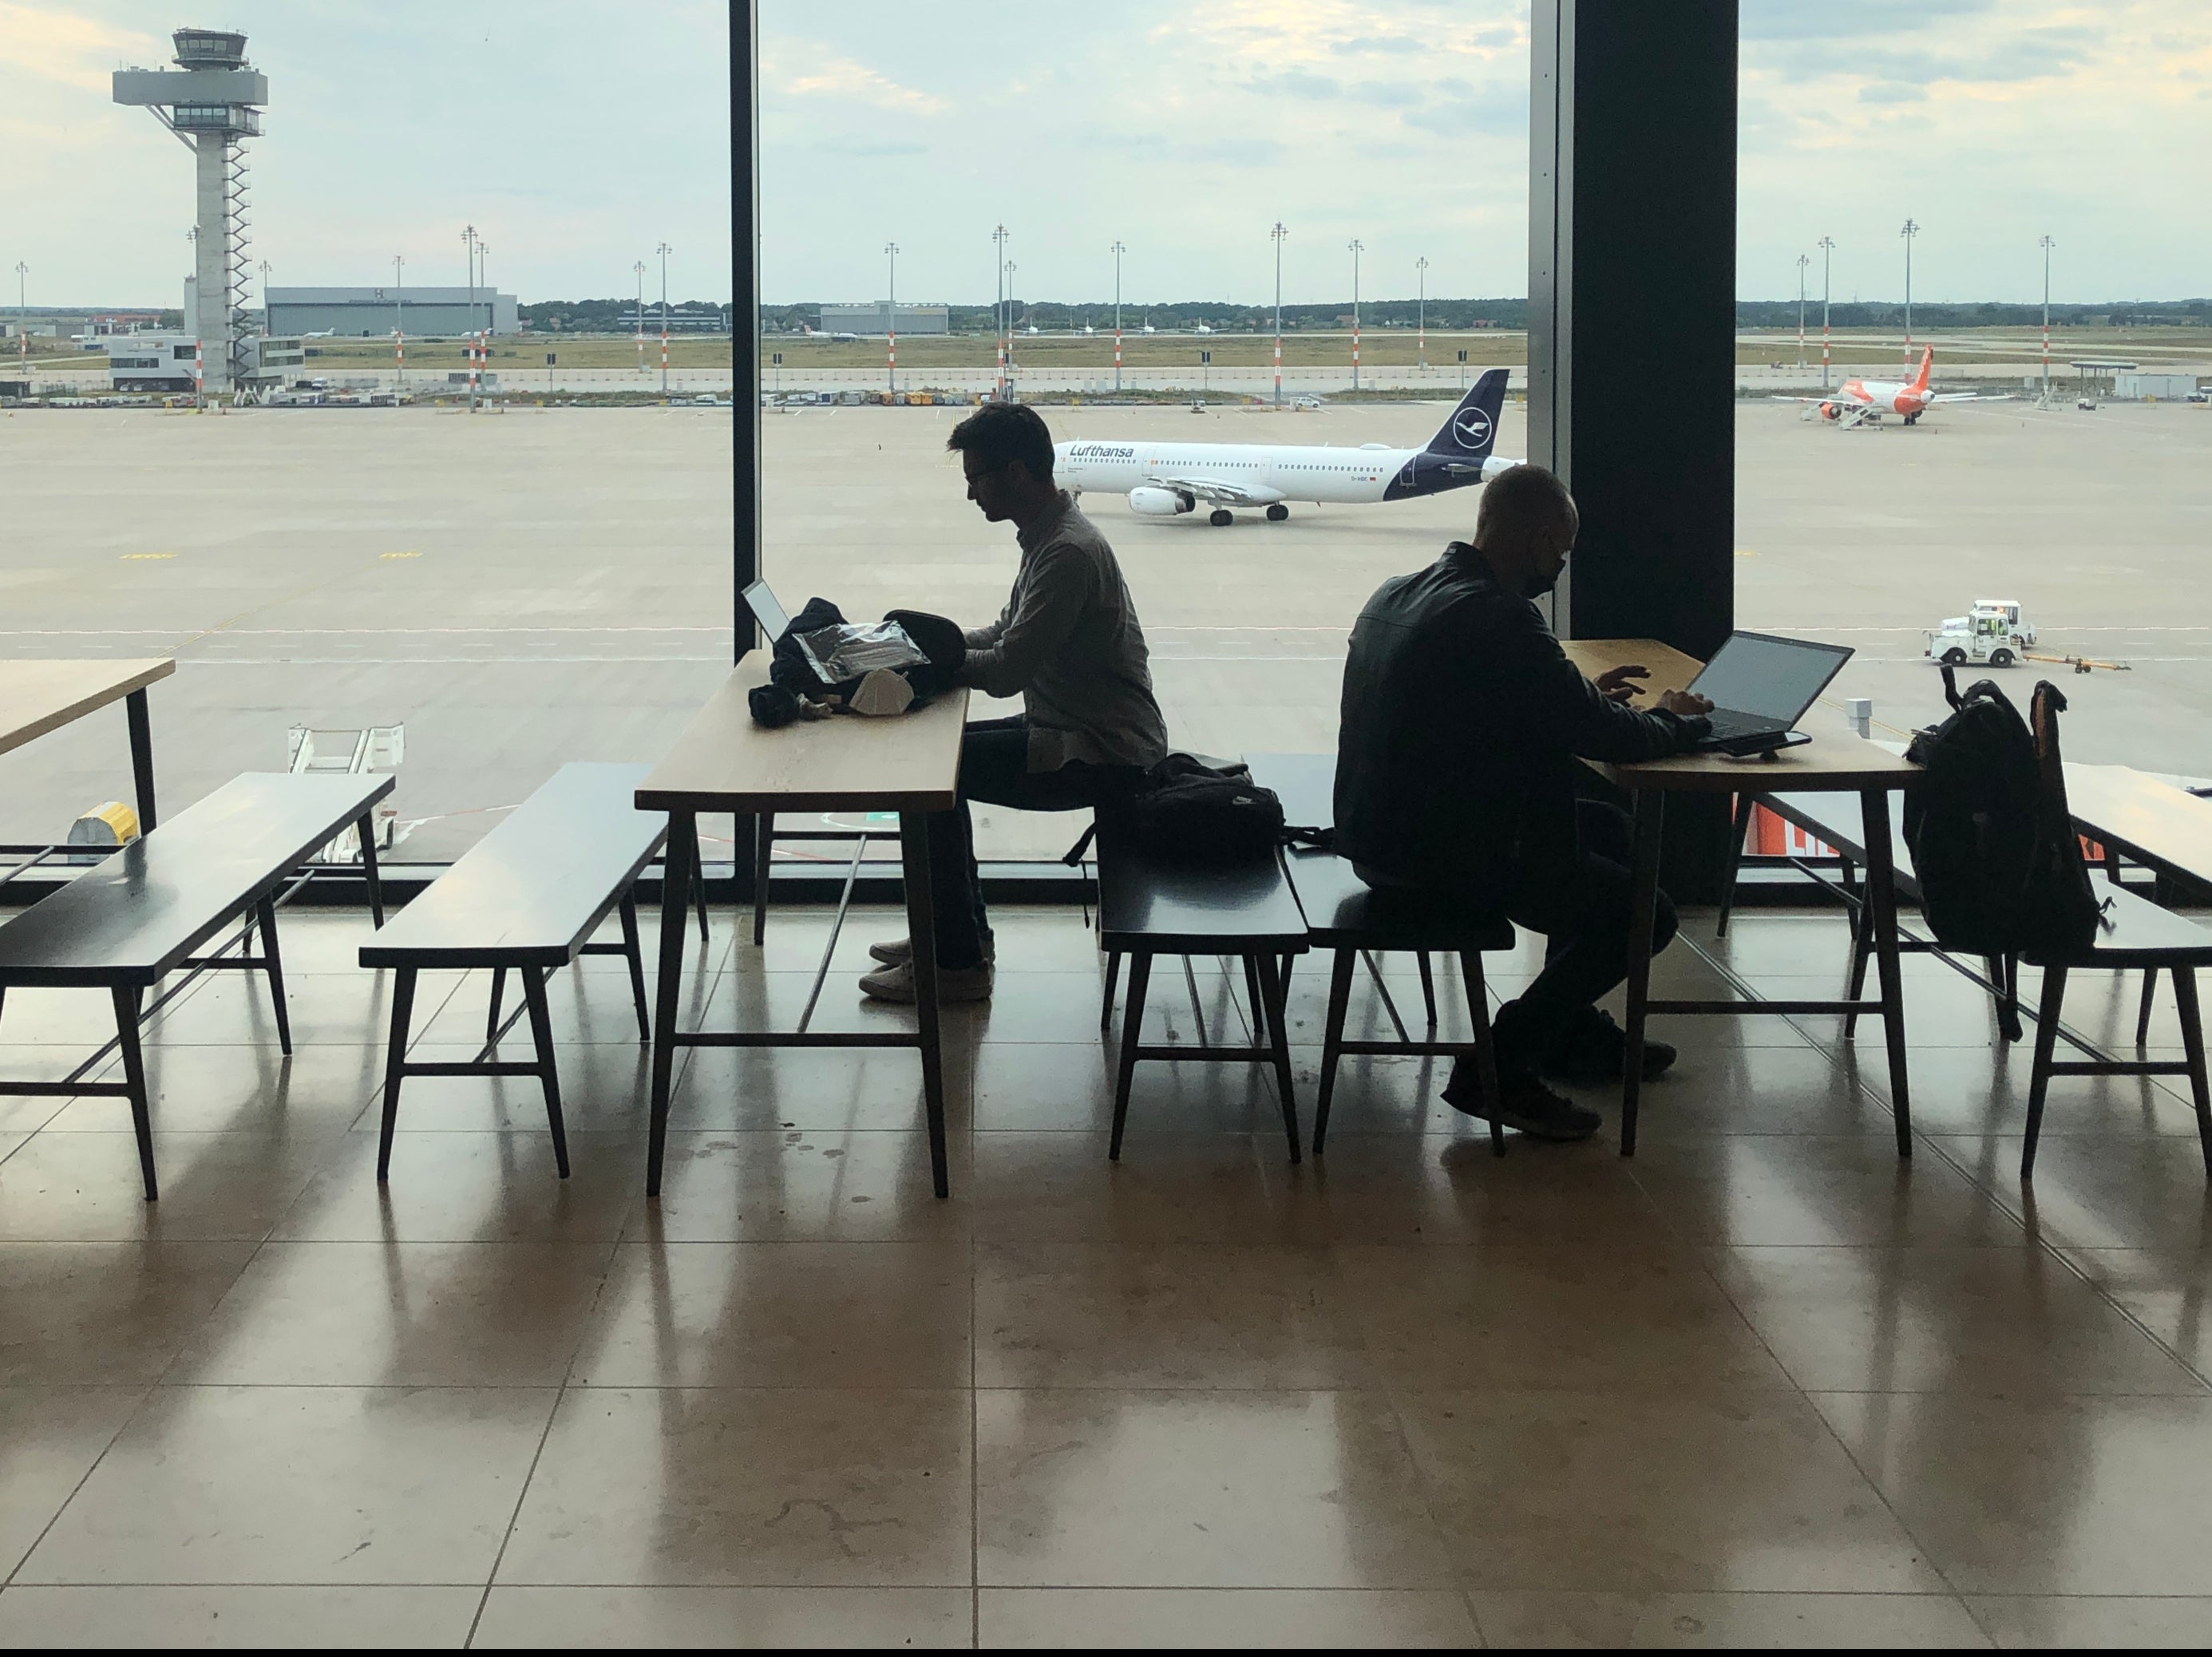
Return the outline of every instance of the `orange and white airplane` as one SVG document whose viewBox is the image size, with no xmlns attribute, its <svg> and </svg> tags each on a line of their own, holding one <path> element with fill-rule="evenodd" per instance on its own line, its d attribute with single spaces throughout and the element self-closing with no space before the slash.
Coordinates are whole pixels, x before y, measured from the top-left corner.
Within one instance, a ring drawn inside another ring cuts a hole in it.
<svg viewBox="0 0 2212 1657">
<path fill-rule="evenodd" d="M 1774 399 L 1806 405 L 1802 418 L 1820 417 L 1844 428 L 1879 424 L 1884 415 L 1897 414 L 1906 426 L 1914 425 L 1929 407 L 1935 404 L 1985 400 L 2007 400 L 2006 393 L 1933 393 L 1929 390 L 1933 354 L 1932 346 L 1926 348 L 1917 374 L 1910 383 L 1848 379 L 1836 393 L 1819 398 L 1780 397 Z"/>
</svg>

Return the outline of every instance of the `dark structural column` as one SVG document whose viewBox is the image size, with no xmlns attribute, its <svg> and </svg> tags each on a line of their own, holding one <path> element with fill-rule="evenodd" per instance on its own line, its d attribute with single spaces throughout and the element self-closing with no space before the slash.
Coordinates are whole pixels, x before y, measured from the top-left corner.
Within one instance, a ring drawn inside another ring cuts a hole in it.
<svg viewBox="0 0 2212 1657">
<path fill-rule="evenodd" d="M 757 625 L 741 593 L 761 573 L 761 453 L 758 165 L 757 9 L 756 0 L 728 0 L 732 256 L 733 566 L 732 575 L 733 659 L 741 660 L 757 644 Z M 737 898 L 743 904 L 753 900 L 756 819 L 736 818 L 732 865 Z"/>
<path fill-rule="evenodd" d="M 1555 600 L 1555 628 L 1566 637 L 1653 636 L 1703 659 L 1734 627 L 1735 328 L 1738 0 L 1678 0 L 1662 7 L 1605 0 L 1534 0 L 1531 98 L 1528 456 L 1563 476 L 1582 510 L 1580 540 Z M 1690 901 L 1712 899 L 1726 828 L 1724 800 L 1706 814 L 1680 796 L 1670 809 L 1669 889 Z"/>
</svg>

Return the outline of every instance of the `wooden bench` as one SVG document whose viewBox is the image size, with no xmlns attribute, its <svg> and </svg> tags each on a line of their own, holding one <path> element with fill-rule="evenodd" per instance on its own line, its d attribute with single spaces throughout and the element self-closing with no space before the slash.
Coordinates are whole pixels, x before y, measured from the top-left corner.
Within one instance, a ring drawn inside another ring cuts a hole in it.
<svg viewBox="0 0 2212 1657">
<path fill-rule="evenodd" d="M 351 825 L 358 828 L 374 919 L 383 922 L 381 892 L 374 856 L 374 808 L 395 786 L 392 776 L 247 774 L 233 780 L 0 927 L 0 991 L 18 986 L 106 988 L 111 995 L 125 1077 L 122 1083 L 0 1081 L 0 1095 L 123 1096 L 130 1101 L 147 1200 L 158 1198 L 140 1026 L 144 992 L 177 968 L 259 968 L 266 972 L 282 1050 L 291 1051 L 274 902 L 277 889 L 310 856 Z M 249 950 L 258 926 L 261 955 L 198 954 L 213 935 L 239 918 L 246 923 L 236 943 Z"/>
<path fill-rule="evenodd" d="M 568 763 L 360 949 L 362 966 L 396 969 L 378 1161 L 379 1183 L 387 1179 L 402 1083 L 409 1077 L 535 1076 L 542 1086 L 559 1175 L 569 1175 L 555 1049 L 544 986 L 551 972 L 590 952 L 626 956 L 641 1041 L 651 1036 L 633 888 L 666 840 L 666 819 L 635 809 L 634 794 L 651 768 L 644 764 Z M 478 969 L 495 971 L 486 1046 L 475 1059 L 434 1062 L 407 1059 L 417 975 L 422 969 Z M 509 968 L 520 974 L 534 1044 L 533 1062 L 497 1060 L 501 991 Z M 619 909 L 623 938 L 619 944 L 589 941 L 613 909 Z"/>
<path fill-rule="evenodd" d="M 1287 1039 L 1281 960 L 1306 948 L 1306 923 L 1279 854 L 1273 853 L 1223 868 L 1164 864 L 1135 850 L 1109 820 L 1100 823 L 1097 853 L 1100 944 L 1110 953 L 1106 999 L 1110 1007 L 1120 956 L 1129 958 L 1128 986 L 1117 1057 L 1117 1078 L 1109 1159 L 1120 1156 L 1135 1065 L 1140 1059 L 1273 1064 L 1291 1162 L 1302 1156 Z M 1256 992 L 1257 1044 L 1247 1047 L 1143 1045 L 1141 1027 L 1152 958 L 1158 954 L 1235 956 L 1242 960 Z"/>
</svg>

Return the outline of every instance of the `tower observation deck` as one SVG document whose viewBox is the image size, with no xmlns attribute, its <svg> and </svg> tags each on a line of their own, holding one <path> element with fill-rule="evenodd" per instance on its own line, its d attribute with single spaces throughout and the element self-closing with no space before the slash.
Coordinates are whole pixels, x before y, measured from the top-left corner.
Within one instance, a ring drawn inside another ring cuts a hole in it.
<svg viewBox="0 0 2212 1657">
<path fill-rule="evenodd" d="M 186 330 L 197 337 L 204 364 L 204 391 L 228 392 L 250 385 L 256 360 L 247 308 L 249 201 L 243 141 L 261 136 L 260 108 L 267 103 L 267 78 L 246 63 L 243 33 L 184 27 L 173 34 L 175 70 L 120 70 L 112 76 L 112 98 L 117 104 L 149 107 L 163 126 L 195 153 L 197 185 L 195 256 L 196 315 L 186 319 Z"/>
</svg>

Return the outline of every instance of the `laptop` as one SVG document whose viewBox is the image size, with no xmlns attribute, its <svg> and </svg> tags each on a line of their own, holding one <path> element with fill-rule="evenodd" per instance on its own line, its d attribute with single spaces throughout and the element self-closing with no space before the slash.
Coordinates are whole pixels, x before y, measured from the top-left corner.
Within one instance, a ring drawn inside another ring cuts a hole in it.
<svg viewBox="0 0 2212 1657">
<path fill-rule="evenodd" d="M 765 580 L 758 580 L 744 587 L 742 595 L 760 625 L 766 642 L 772 646 L 789 628 L 791 618 Z"/>
<path fill-rule="evenodd" d="M 1698 745 L 1704 749 L 1741 755 L 1763 752 L 1802 741 L 1791 729 L 1855 652 L 1850 647 L 1740 631 L 1729 635 L 1687 689 L 1712 701 L 1711 734 Z"/>
</svg>

